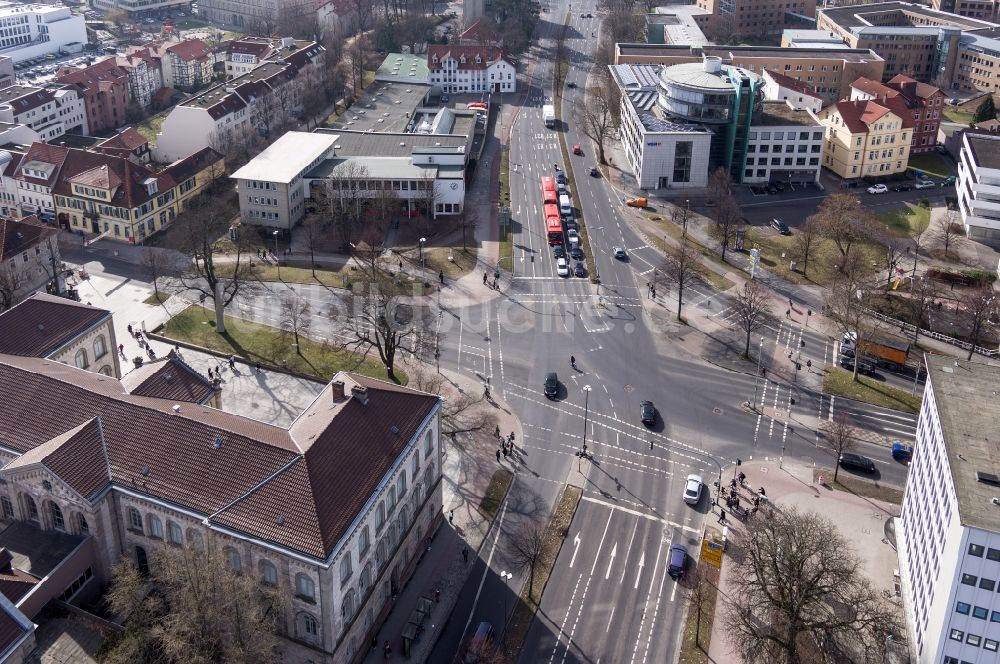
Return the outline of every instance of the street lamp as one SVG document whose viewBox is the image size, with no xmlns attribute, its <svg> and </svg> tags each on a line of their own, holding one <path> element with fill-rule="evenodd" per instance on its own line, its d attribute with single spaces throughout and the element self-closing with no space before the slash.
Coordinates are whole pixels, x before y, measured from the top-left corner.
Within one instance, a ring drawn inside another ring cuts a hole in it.
<svg viewBox="0 0 1000 664">
<path fill-rule="evenodd" d="M 685 199 L 685 212 L 682 219 L 682 224 L 683 228 L 682 237 L 686 239 L 686 229 L 688 222 L 690 211 L 690 200 Z"/>
<path fill-rule="evenodd" d="M 582 472 L 582 458 L 587 455 L 587 447 L 586 443 L 587 429 L 589 410 L 589 394 L 592 389 L 590 385 L 586 385 L 582 388 L 585 394 L 585 417 L 583 437 L 582 447 L 579 453 L 578 467 L 578 471 Z"/>
<path fill-rule="evenodd" d="M 422 237 L 419 239 L 420 255 L 421 267 L 423 268 L 425 267 L 424 262 L 423 251 L 424 245 L 426 241 L 426 238 Z"/>
<path fill-rule="evenodd" d="M 274 238 L 275 244 L 275 248 L 274 252 L 277 268 L 277 273 L 279 281 L 281 280 L 280 275 L 280 260 L 277 255 L 278 245 L 278 238 L 280 231 L 275 229 L 272 234 Z"/>
<path fill-rule="evenodd" d="M 504 642 L 506 637 L 507 611 L 508 610 L 507 603 L 507 591 L 509 591 L 509 582 L 513 577 L 512 573 L 505 571 L 501 571 L 500 576 L 505 585 L 504 600 L 504 608 L 503 621 L 504 629 L 503 636 Z"/>
<path fill-rule="evenodd" d="M 761 335 L 758 353 L 758 359 L 757 370 L 755 380 L 755 386 L 752 404 L 752 409 L 756 411 L 756 401 L 758 390 L 758 385 L 761 374 L 762 347 L 764 342 L 764 337 Z"/>
</svg>

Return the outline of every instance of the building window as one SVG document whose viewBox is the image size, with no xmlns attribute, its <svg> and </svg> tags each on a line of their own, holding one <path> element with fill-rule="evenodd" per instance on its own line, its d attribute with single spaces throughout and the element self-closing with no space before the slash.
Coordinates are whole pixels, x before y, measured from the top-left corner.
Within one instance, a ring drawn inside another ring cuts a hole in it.
<svg viewBox="0 0 1000 664">
<path fill-rule="evenodd" d="M 143 532 L 143 522 L 142 517 L 138 510 L 133 507 L 128 508 L 129 522 L 129 529 L 141 533 Z"/>
<path fill-rule="evenodd" d="M 993 561 L 1000 561 L 1000 549 L 988 548 L 986 552 L 986 559 Z"/>
<path fill-rule="evenodd" d="M 270 586 L 277 586 L 277 569 L 269 560 L 261 560 L 259 564 L 260 575 L 263 583 Z"/>
<path fill-rule="evenodd" d="M 985 620 L 989 613 L 988 608 L 976 606 L 973 610 L 972 614 L 975 618 Z"/>
<path fill-rule="evenodd" d="M 0 496 L 0 505 L 2 505 L 2 510 L 3 518 L 8 520 L 14 518 L 14 511 L 12 502 L 9 497 L 5 496 Z"/>
<path fill-rule="evenodd" d="M 402 470 L 397 480 L 397 498 L 401 500 L 406 493 L 407 487 L 406 471 Z"/>
<path fill-rule="evenodd" d="M 961 583 L 966 585 L 975 586 L 978 580 L 976 576 L 967 573 L 963 573 L 961 579 Z"/>
<path fill-rule="evenodd" d="M 309 601 L 315 601 L 315 589 L 313 580 L 307 575 L 303 573 L 296 574 L 296 593 L 299 598 Z"/>
<path fill-rule="evenodd" d="M 76 367 L 82 369 L 86 369 L 88 366 L 87 354 L 85 350 L 81 349 L 76 353 L 74 362 Z"/>
<path fill-rule="evenodd" d="M 364 557 L 368 550 L 370 545 L 369 531 L 368 526 L 364 526 L 360 531 L 359 536 L 359 543 L 358 547 L 359 551 L 359 560 Z"/>
<path fill-rule="evenodd" d="M 198 550 L 203 550 L 204 547 L 202 535 L 199 531 L 189 528 L 187 531 L 187 538 L 189 545 Z"/>
<path fill-rule="evenodd" d="M 312 641 L 318 637 L 318 622 L 312 615 L 303 612 L 299 614 L 300 616 L 300 620 L 301 634 Z"/>
<path fill-rule="evenodd" d="M 982 638 L 978 635 L 968 634 L 966 636 L 966 643 L 975 646 L 979 647 Z"/>
<path fill-rule="evenodd" d="M 955 641 L 962 642 L 964 637 L 964 633 L 960 630 L 956 629 L 951 629 L 949 636 L 950 639 Z"/>
<path fill-rule="evenodd" d="M 62 511 L 57 503 L 49 501 L 49 511 L 53 529 L 63 531 L 65 531 L 65 523 Z"/>
<path fill-rule="evenodd" d="M 77 515 L 77 521 L 78 533 L 81 535 L 89 535 L 89 525 L 84 515 L 79 513 Z"/>
<path fill-rule="evenodd" d="M 675 148 L 673 172 L 673 182 L 685 183 L 690 182 L 691 166 L 693 150 L 693 141 L 680 141 L 675 144 Z"/>
<path fill-rule="evenodd" d="M 991 591 L 995 590 L 995 580 L 983 578 L 981 578 L 979 582 L 979 587 L 986 590 Z"/>
<path fill-rule="evenodd" d="M 384 524 L 385 520 L 385 514 L 386 510 L 383 502 L 380 502 L 377 507 L 376 512 L 375 523 L 377 532 L 380 531 Z"/>
<path fill-rule="evenodd" d="M 963 602 L 957 602 L 955 611 L 963 615 L 969 615 L 971 609 L 971 605 L 967 603 Z"/>
<path fill-rule="evenodd" d="M 95 339 L 93 347 L 95 359 L 102 357 L 107 353 L 106 341 L 102 334 Z"/>
<path fill-rule="evenodd" d="M 154 515 L 148 515 L 147 520 L 150 537 L 161 539 L 163 538 L 163 531 L 161 519 Z"/>
<path fill-rule="evenodd" d="M 178 546 L 183 543 L 183 535 L 181 527 L 176 523 L 169 520 L 167 524 L 168 538 L 170 543 Z"/>
<path fill-rule="evenodd" d="M 340 579 L 342 585 L 346 584 L 352 574 L 352 566 L 350 552 L 345 552 L 344 556 L 340 563 Z"/>
<path fill-rule="evenodd" d="M 232 571 L 238 574 L 242 572 L 242 563 L 240 553 L 233 547 L 225 547 L 225 554 L 228 565 Z"/>
<path fill-rule="evenodd" d="M 1000 642 L 996 640 L 986 638 L 983 643 L 983 649 L 993 652 L 997 652 L 1000 646 Z"/>
</svg>

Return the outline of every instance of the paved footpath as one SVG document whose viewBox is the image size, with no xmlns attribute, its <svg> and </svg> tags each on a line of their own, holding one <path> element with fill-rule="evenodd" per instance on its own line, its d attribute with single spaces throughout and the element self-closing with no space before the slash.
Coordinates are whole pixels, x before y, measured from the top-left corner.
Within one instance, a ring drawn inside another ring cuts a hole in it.
<svg viewBox="0 0 1000 664">
<path fill-rule="evenodd" d="M 777 510 L 792 508 L 815 512 L 832 520 L 858 557 L 861 566 L 875 588 L 888 592 L 898 606 L 900 601 L 895 595 L 893 573 L 899 565 L 895 550 L 886 539 L 886 526 L 890 519 L 899 515 L 899 505 L 866 498 L 844 491 L 830 489 L 813 481 L 813 467 L 800 464 L 769 462 L 748 462 L 739 469 L 746 474 L 747 486 L 757 490 L 763 486 L 772 505 L 763 504 L 754 519 L 766 518 L 766 511 L 772 507 Z M 736 560 L 741 558 L 740 544 L 741 534 L 753 526 L 753 519 L 749 523 L 731 517 L 727 509 L 727 520 L 729 529 L 727 553 L 724 557 L 708 656 L 710 662 L 739 664 L 740 660 L 732 651 L 725 626 L 724 615 L 730 596 L 730 582 Z M 726 483 L 734 476 L 732 467 L 723 475 Z M 751 493 L 745 487 L 741 492 L 745 498 L 750 499 Z"/>
</svg>

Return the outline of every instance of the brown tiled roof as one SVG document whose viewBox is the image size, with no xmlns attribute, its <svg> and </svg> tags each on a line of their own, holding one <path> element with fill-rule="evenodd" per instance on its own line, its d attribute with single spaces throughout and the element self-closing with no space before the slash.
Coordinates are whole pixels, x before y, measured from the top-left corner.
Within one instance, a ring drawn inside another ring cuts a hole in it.
<svg viewBox="0 0 1000 664">
<path fill-rule="evenodd" d="M 937 87 L 917 80 L 904 74 L 898 74 L 887 82 L 888 85 L 906 95 L 908 95 L 907 87 L 911 85 L 917 97 L 924 100 L 928 100 L 939 93 L 943 96 L 943 91 Z"/>
<path fill-rule="evenodd" d="M 0 315 L 0 353 L 37 358 L 46 357 L 73 339 L 111 316 L 109 311 L 63 298 L 41 293 L 35 293 Z"/>
<path fill-rule="evenodd" d="M 171 186 L 181 183 L 213 164 L 222 162 L 224 156 L 210 147 L 206 147 L 187 157 L 174 162 L 168 166 L 162 171 L 162 175 L 168 177 L 173 184 Z"/>
<path fill-rule="evenodd" d="M 119 177 L 105 165 L 101 165 L 67 178 L 70 183 L 86 186 L 95 187 L 106 189 L 114 189 L 122 183 Z"/>
<path fill-rule="evenodd" d="M 0 262 L 5 261 L 34 247 L 44 239 L 56 233 L 55 229 L 44 225 L 35 216 L 31 215 L 18 220 L 0 217 Z"/>
<path fill-rule="evenodd" d="M 275 54 L 271 56 L 271 59 L 278 58 L 290 64 L 297 69 L 301 69 L 312 62 L 317 56 L 325 50 L 322 46 L 314 42 L 303 45 L 297 42 L 296 50 L 281 49 L 277 50 Z"/>
<path fill-rule="evenodd" d="M 912 114 L 905 107 L 905 102 L 895 97 L 876 100 L 842 100 L 834 104 L 844 123 L 852 133 L 867 133 L 869 125 L 873 123 L 891 111 L 901 117 L 903 128 L 912 128 L 914 124 Z"/>
<path fill-rule="evenodd" d="M 190 39 L 172 44 L 166 47 L 166 51 L 174 54 L 184 61 L 201 60 L 209 56 L 212 52 L 211 48 L 204 42 L 199 39 Z"/>
<path fill-rule="evenodd" d="M 148 140 L 134 127 L 129 126 L 121 130 L 113 136 L 104 140 L 98 144 L 98 148 L 120 148 L 132 151 L 136 150 L 148 144 Z"/>
<path fill-rule="evenodd" d="M 0 653 L 5 653 L 14 646 L 28 633 L 28 629 L 19 622 L 9 611 L 17 611 L 16 607 L 8 609 L 6 606 L 0 606 Z M 3 594 L 8 595 L 5 591 Z"/>
<path fill-rule="evenodd" d="M 153 397 L 191 403 L 205 404 L 216 392 L 210 381 L 179 358 L 168 356 L 144 364 L 122 377 L 122 383 L 130 394 Z"/>
<path fill-rule="evenodd" d="M 267 42 L 239 39 L 228 41 L 225 48 L 226 54 L 249 54 L 257 56 L 259 60 L 271 51 L 271 45 Z"/>
<path fill-rule="evenodd" d="M 64 68 L 58 72 L 55 78 L 56 82 L 78 85 L 84 94 L 89 94 L 97 90 L 107 89 L 114 85 L 123 86 L 128 84 L 128 74 L 117 65 L 116 58 L 107 58 L 82 69 L 72 68 Z"/>
<path fill-rule="evenodd" d="M 4 470 L 16 470 L 38 465 L 44 466 L 85 499 L 90 500 L 107 487 L 110 480 L 109 462 L 103 440 L 103 433 L 99 417 L 96 417 L 30 450 L 4 466 Z"/>
<path fill-rule="evenodd" d="M 820 96 L 810 84 L 769 69 L 763 73 L 771 78 L 775 83 L 782 87 L 787 88 L 808 96 L 819 98 Z"/>
<path fill-rule="evenodd" d="M 350 374 L 339 373 L 336 379 L 368 387 L 368 406 L 351 399 L 332 405 L 329 389 L 287 430 L 207 407 L 127 393 L 117 379 L 45 360 L 0 355 L 0 439 L 5 447 L 25 452 L 99 417 L 113 483 L 210 516 L 212 522 L 321 559 L 327 558 L 355 516 L 439 401 L 437 397 Z M 59 403 L 60 407 L 39 411 L 38 403 Z"/>
<path fill-rule="evenodd" d="M 23 160 L 22 165 L 33 160 L 54 165 L 53 173 L 47 180 L 31 176 L 25 176 L 19 169 L 15 179 L 35 184 L 39 184 L 50 188 L 57 178 L 69 152 L 69 148 L 61 146 L 37 142 L 31 145 Z"/>
<path fill-rule="evenodd" d="M 137 207 L 171 187 L 173 182 L 162 172 L 158 174 L 144 164 L 137 164 L 118 155 L 100 153 L 70 148 L 58 180 L 53 187 L 53 193 L 69 196 L 77 195 L 72 190 L 71 183 L 74 177 L 87 173 L 87 177 L 97 176 L 95 180 L 100 180 L 98 171 L 106 167 L 113 194 L 110 203 L 115 206 L 130 208 Z M 158 180 L 158 192 L 150 195 L 143 182 L 151 177 Z"/>
<path fill-rule="evenodd" d="M 0 591 L 11 603 L 15 605 L 39 583 L 39 579 L 28 573 L 15 568 L 10 572 L 0 572 Z M 0 651 L 4 650 L 2 643 L 7 639 L 5 620 L 11 620 L 20 632 L 20 626 L 4 611 L 0 611 Z"/>
<path fill-rule="evenodd" d="M 501 41 L 496 30 L 487 22 L 481 18 L 477 20 L 459 35 L 459 39 L 461 43 L 488 44 L 496 43 Z"/>
<path fill-rule="evenodd" d="M 54 99 L 53 93 L 50 89 L 35 88 L 24 86 L 13 86 L 4 91 L 3 97 L 1 103 L 5 103 L 10 105 L 15 116 L 24 113 L 48 103 Z"/>
<path fill-rule="evenodd" d="M 505 55 L 501 50 L 491 46 L 469 45 L 458 45 L 449 44 L 445 45 L 428 45 L 427 63 L 429 70 L 437 70 L 442 68 L 442 61 L 450 57 L 456 61 L 459 70 L 473 70 L 486 69 L 493 63 L 501 59 L 505 59 Z M 476 64 L 476 56 L 480 57 L 481 62 Z M 461 63 L 461 57 L 465 55 L 465 62 Z M 434 62 L 434 56 L 438 58 Z"/>
<path fill-rule="evenodd" d="M 24 153 L 9 149 L 3 150 L 11 155 L 11 160 L 8 162 L 3 170 L 3 175 L 10 177 L 14 177 L 18 171 L 22 159 L 24 155 Z"/>
</svg>

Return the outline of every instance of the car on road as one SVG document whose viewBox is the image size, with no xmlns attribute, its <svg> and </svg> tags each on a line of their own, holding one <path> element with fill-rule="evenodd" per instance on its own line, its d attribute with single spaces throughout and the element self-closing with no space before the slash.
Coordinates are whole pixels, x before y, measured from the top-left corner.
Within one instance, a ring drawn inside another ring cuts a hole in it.
<svg viewBox="0 0 1000 664">
<path fill-rule="evenodd" d="M 558 259 L 559 258 L 565 258 L 566 254 L 565 249 L 563 245 L 556 245 L 553 250 L 554 257 Z"/>
<path fill-rule="evenodd" d="M 579 246 L 572 246 L 569 252 L 570 256 L 576 261 L 581 261 L 585 258 L 583 252 Z"/>
<path fill-rule="evenodd" d="M 487 660 L 486 653 L 493 647 L 494 631 L 491 623 L 485 621 L 481 621 L 469 642 L 462 660 L 462 664 L 480 664 Z"/>
<path fill-rule="evenodd" d="M 956 177 L 954 176 L 947 176 L 940 184 L 941 187 L 945 187 L 948 186 L 952 184 L 956 181 Z"/>
<path fill-rule="evenodd" d="M 892 443 L 891 452 L 892 458 L 900 462 L 909 462 L 912 456 L 913 447 L 898 441 Z"/>
<path fill-rule="evenodd" d="M 564 222 L 567 230 L 571 229 L 578 230 L 578 223 L 574 217 L 571 216 L 566 218 Z"/>
<path fill-rule="evenodd" d="M 574 275 L 577 277 L 586 277 L 587 275 L 586 269 L 583 262 L 577 261 L 574 267 Z"/>
<path fill-rule="evenodd" d="M 782 235 L 791 235 L 791 231 L 787 224 L 783 221 L 777 218 L 773 218 L 770 223 L 771 227 L 778 231 Z"/>
<path fill-rule="evenodd" d="M 580 240 L 578 231 L 574 228 L 567 229 L 567 237 L 568 241 L 572 244 L 578 244 Z"/>
<path fill-rule="evenodd" d="M 891 191 L 898 192 L 904 192 L 913 190 L 913 185 L 909 183 L 900 183 L 893 187 Z"/>
<path fill-rule="evenodd" d="M 686 504 L 695 505 L 699 503 L 703 484 L 703 480 L 701 476 L 696 474 L 689 474 L 687 478 L 683 498 Z"/>
<path fill-rule="evenodd" d="M 573 144 L 572 151 L 574 155 L 582 155 L 583 153 L 581 146 L 581 145 L 577 144 Z"/>
<path fill-rule="evenodd" d="M 555 179 L 558 184 L 567 184 L 567 177 L 564 171 L 557 169 L 555 175 Z"/>
<path fill-rule="evenodd" d="M 558 276 L 565 277 L 569 275 L 569 271 L 568 264 L 566 258 L 562 257 L 557 259 L 557 264 L 556 264 Z"/>
<path fill-rule="evenodd" d="M 920 190 L 924 189 L 933 188 L 937 186 L 936 182 L 930 179 L 918 179 L 914 186 L 916 190 Z"/>
<path fill-rule="evenodd" d="M 683 577 L 687 564 L 688 555 L 687 548 L 683 545 L 679 544 L 675 544 L 670 547 L 668 559 L 668 573 L 670 577 L 676 581 Z"/>
<path fill-rule="evenodd" d="M 575 89 L 577 86 L 575 82 L 568 82 L 567 85 L 567 87 L 571 89 Z"/>
<path fill-rule="evenodd" d="M 649 426 L 653 425 L 655 423 L 656 415 L 656 410 L 654 404 L 650 401 L 644 400 L 640 402 L 640 419 L 643 424 Z"/>
<path fill-rule="evenodd" d="M 600 173 L 596 167 L 591 167 L 589 173 L 590 177 L 599 177 Z"/>
<path fill-rule="evenodd" d="M 613 255 L 616 259 L 623 260 L 627 258 L 627 254 L 625 248 L 620 246 L 616 246 L 612 248 Z"/>
<path fill-rule="evenodd" d="M 867 194 L 884 194 L 888 192 L 888 187 L 884 184 L 877 184 L 867 188 Z"/>
<path fill-rule="evenodd" d="M 556 372 L 550 372 L 546 374 L 543 390 L 546 397 L 553 398 L 558 395 L 559 385 L 558 377 Z"/>
<path fill-rule="evenodd" d="M 856 470 L 868 473 L 874 473 L 876 469 L 874 462 L 870 459 L 861 455 L 846 452 L 839 455 L 839 463 L 844 469 Z"/>
</svg>

